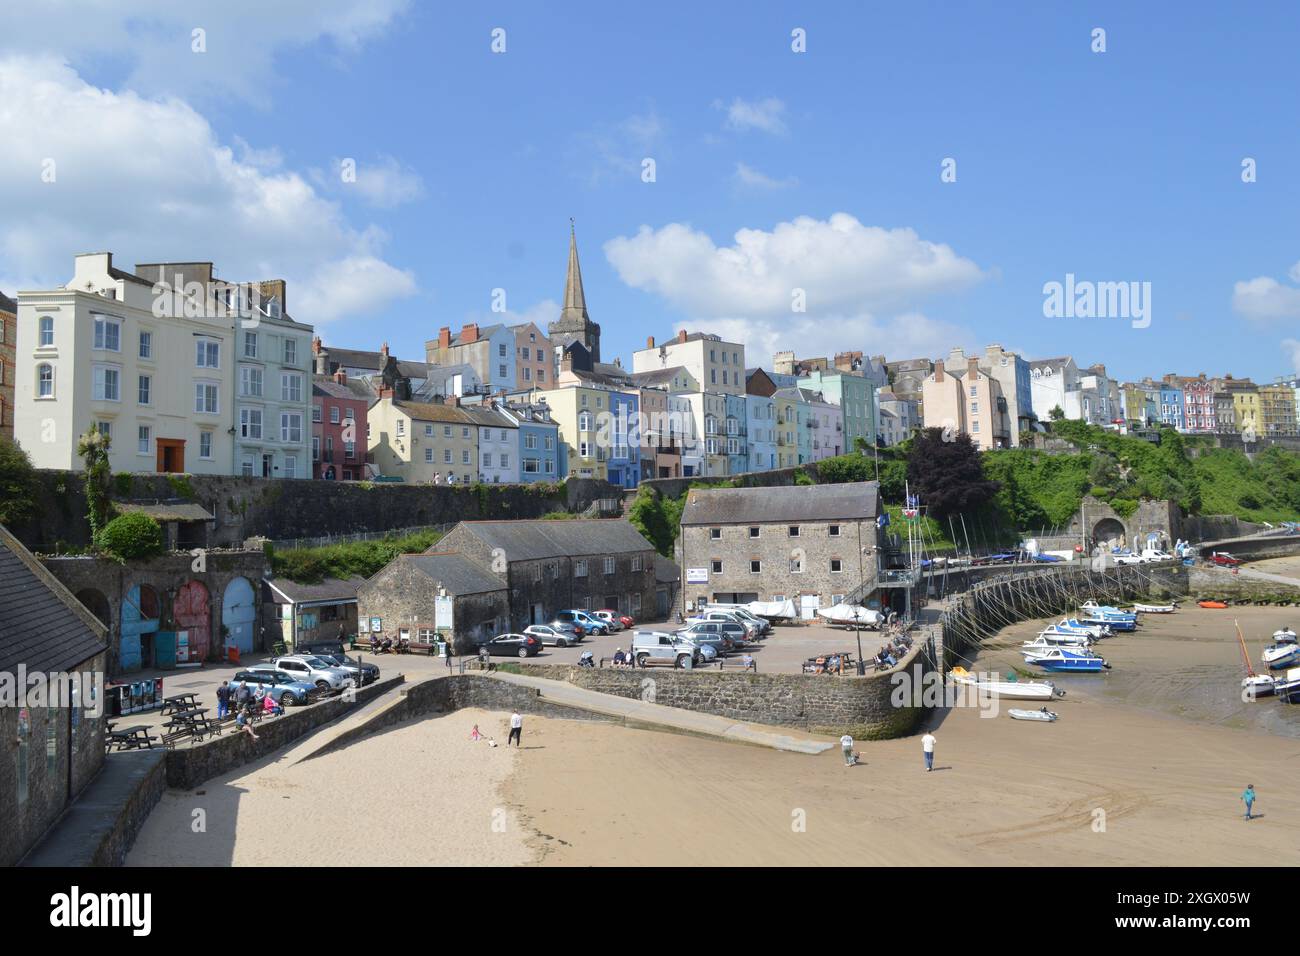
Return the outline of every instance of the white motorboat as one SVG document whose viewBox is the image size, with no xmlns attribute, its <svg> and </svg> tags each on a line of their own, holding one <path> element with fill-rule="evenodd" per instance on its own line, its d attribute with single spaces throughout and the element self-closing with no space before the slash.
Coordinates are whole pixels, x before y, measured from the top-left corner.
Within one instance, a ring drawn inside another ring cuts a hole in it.
<svg viewBox="0 0 1300 956">
<path fill-rule="evenodd" d="M 817 610 L 817 614 L 830 623 L 840 625 L 878 628 L 884 619 L 884 615 L 879 611 L 873 610 L 859 605 L 837 604 L 829 608 Z"/>
<path fill-rule="evenodd" d="M 1058 691 L 1051 682 L 1041 681 L 1012 681 L 972 674 L 962 667 L 954 667 L 949 675 L 954 684 L 976 688 L 980 693 L 1000 698 L 1028 700 L 1048 700 L 1064 695 L 1064 691 Z"/>
<path fill-rule="evenodd" d="M 1285 644 L 1276 644 L 1265 648 L 1261 656 L 1262 662 L 1273 670 L 1279 670 L 1300 662 L 1300 645 L 1287 643 Z"/>
<path fill-rule="evenodd" d="M 1272 638 L 1275 644 L 1297 644 L 1297 634 L 1288 627 L 1284 628 L 1274 632 Z"/>
<path fill-rule="evenodd" d="M 1030 710 L 1012 709 L 1008 710 L 1009 716 L 1013 719 L 1034 721 L 1051 722 L 1058 719 L 1058 715 L 1054 712 L 1048 711 L 1045 707 L 1037 711 Z"/>
<path fill-rule="evenodd" d="M 1086 634 L 1081 633 L 1065 632 L 1053 627 L 1049 627 L 1040 632 L 1033 642 L 1024 642 L 1024 646 L 1038 645 L 1069 646 L 1087 646 L 1091 644 L 1093 639 Z"/>
<path fill-rule="evenodd" d="M 1135 604 L 1133 609 L 1136 612 L 1152 614 L 1169 614 L 1176 612 L 1176 604 L 1162 605 Z"/>
<path fill-rule="evenodd" d="M 1058 622 L 1049 626 L 1056 630 L 1065 633 L 1083 633 L 1094 639 L 1099 639 L 1110 634 L 1110 627 L 1102 623 L 1083 623 L 1077 619 L 1063 618 Z"/>
<path fill-rule="evenodd" d="M 1279 678 L 1269 674 L 1253 674 L 1241 680 L 1243 701 L 1249 701 L 1264 697 L 1274 696 L 1278 690 Z"/>
</svg>

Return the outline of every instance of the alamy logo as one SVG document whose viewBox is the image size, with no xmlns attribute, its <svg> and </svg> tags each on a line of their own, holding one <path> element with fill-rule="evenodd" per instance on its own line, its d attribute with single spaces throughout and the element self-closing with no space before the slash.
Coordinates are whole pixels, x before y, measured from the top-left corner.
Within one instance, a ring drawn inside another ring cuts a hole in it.
<svg viewBox="0 0 1300 956">
<path fill-rule="evenodd" d="M 78 886 L 73 885 L 69 893 L 58 893 L 51 897 L 50 924 L 55 927 L 69 928 L 84 927 L 130 927 L 136 937 L 149 936 L 151 929 L 151 893 L 81 893 Z"/>
<path fill-rule="evenodd" d="M 1148 328 L 1151 322 L 1152 284 L 1148 281 L 1094 282 L 1087 280 L 1076 281 L 1074 273 L 1066 273 L 1065 282 L 1049 281 L 1043 285 L 1044 302 L 1043 313 L 1046 318 L 1107 318 L 1130 319 L 1133 328 Z"/>
</svg>

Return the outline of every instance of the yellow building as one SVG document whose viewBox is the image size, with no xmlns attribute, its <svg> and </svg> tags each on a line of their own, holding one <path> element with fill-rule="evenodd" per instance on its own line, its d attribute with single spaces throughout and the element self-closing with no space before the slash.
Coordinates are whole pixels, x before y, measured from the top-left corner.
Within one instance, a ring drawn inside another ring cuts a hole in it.
<svg viewBox="0 0 1300 956">
<path fill-rule="evenodd" d="M 1248 387 L 1237 387 L 1230 389 L 1233 399 L 1236 430 L 1241 433 L 1263 434 L 1263 420 L 1261 412 L 1259 391 L 1253 386 Z"/>
<path fill-rule="evenodd" d="M 480 472 L 478 454 L 478 427 L 473 418 L 459 407 L 455 398 L 444 404 L 399 401 L 386 394 L 369 407 L 367 419 L 368 438 L 367 445 L 375 468 L 381 476 L 399 478 L 408 483 L 469 483 L 477 480 Z"/>
<path fill-rule="evenodd" d="M 608 466 L 610 425 L 608 416 L 611 393 L 591 387 L 576 386 L 556 389 L 534 391 L 532 399 L 545 401 L 553 421 L 558 423 L 561 457 L 559 470 L 562 475 L 606 479 Z"/>
</svg>

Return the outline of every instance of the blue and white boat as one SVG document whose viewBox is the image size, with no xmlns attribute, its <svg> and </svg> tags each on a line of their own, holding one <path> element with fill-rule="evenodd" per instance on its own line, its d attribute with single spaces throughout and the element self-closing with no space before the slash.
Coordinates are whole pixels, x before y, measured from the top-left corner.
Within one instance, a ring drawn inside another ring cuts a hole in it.
<svg viewBox="0 0 1300 956">
<path fill-rule="evenodd" d="M 1095 601 L 1089 600 L 1080 606 L 1080 610 L 1085 617 L 1098 618 L 1104 621 L 1137 621 L 1137 614 L 1133 611 L 1124 611 L 1114 607 L 1098 605 Z"/>
<path fill-rule="evenodd" d="M 1052 626 L 1042 630 L 1032 642 L 1023 642 L 1023 646 L 1087 646 L 1092 643 L 1093 638 L 1085 633 L 1074 631 L 1063 631 Z"/>
<path fill-rule="evenodd" d="M 1137 625 L 1136 618 L 1119 618 L 1112 616 L 1106 616 L 1098 614 L 1090 614 L 1080 619 L 1080 623 L 1087 625 L 1103 625 L 1116 632 L 1120 631 L 1127 632 L 1136 630 Z"/>
<path fill-rule="evenodd" d="M 1110 665 L 1102 658 L 1094 655 L 1088 651 L 1078 651 L 1061 647 L 1056 647 L 1041 651 L 1028 652 L 1023 655 L 1026 663 L 1054 672 L 1098 672 L 1104 669 L 1109 669 Z"/>
<path fill-rule="evenodd" d="M 1272 670 L 1282 670 L 1291 667 L 1300 662 L 1300 645 L 1289 643 L 1278 643 L 1265 648 L 1261 657 L 1262 662 Z"/>
<path fill-rule="evenodd" d="M 1094 639 L 1099 639 L 1110 634 L 1110 627 L 1103 623 L 1084 623 L 1075 618 L 1063 618 L 1052 627 L 1056 630 L 1065 633 L 1084 634 Z"/>
</svg>

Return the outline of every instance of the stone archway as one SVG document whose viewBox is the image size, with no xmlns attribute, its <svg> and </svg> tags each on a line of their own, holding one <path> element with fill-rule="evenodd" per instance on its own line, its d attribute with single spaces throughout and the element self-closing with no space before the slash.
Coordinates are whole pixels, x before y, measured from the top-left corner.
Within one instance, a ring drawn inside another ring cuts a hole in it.
<svg viewBox="0 0 1300 956">
<path fill-rule="evenodd" d="M 1092 537 L 1094 544 L 1108 550 L 1117 546 L 1126 546 L 1127 532 L 1122 522 L 1115 518 L 1108 517 L 1102 519 L 1095 524 L 1092 530 Z"/>
<path fill-rule="evenodd" d="M 94 588 L 86 588 L 76 592 L 75 597 L 106 627 L 111 628 L 111 611 L 109 601 L 103 593 Z"/>
</svg>

